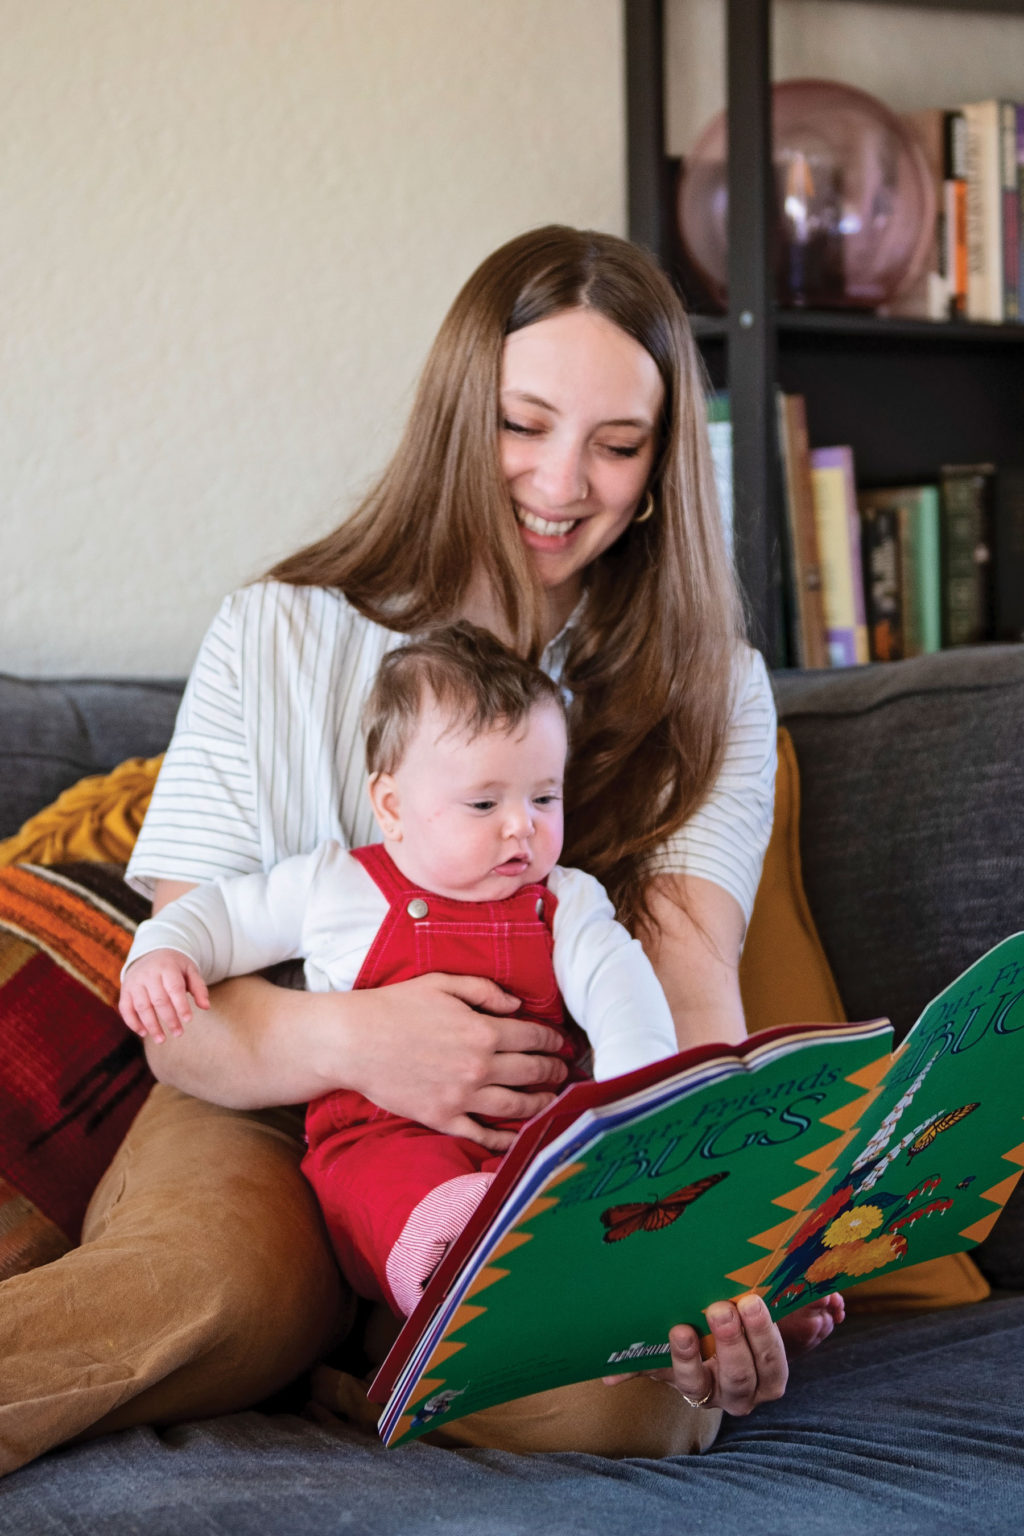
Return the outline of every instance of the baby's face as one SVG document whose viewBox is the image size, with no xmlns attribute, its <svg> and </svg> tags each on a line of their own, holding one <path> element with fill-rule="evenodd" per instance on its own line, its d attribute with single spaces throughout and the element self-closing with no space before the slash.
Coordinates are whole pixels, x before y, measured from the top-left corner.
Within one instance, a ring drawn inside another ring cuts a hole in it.
<svg viewBox="0 0 1024 1536">
<path fill-rule="evenodd" d="M 565 720 L 555 703 L 538 705 L 513 733 L 493 729 L 470 740 L 432 700 L 426 703 L 404 759 L 392 775 L 380 775 L 370 793 L 394 862 L 406 877 L 426 889 L 457 900 L 494 901 L 512 894 L 523 885 L 544 880 L 558 860 L 563 838 L 562 790 L 567 747 Z"/>
</svg>

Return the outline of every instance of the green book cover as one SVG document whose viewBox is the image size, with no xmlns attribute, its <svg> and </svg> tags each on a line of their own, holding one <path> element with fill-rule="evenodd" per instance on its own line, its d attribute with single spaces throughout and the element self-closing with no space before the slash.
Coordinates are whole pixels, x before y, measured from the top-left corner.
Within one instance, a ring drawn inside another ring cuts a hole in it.
<svg viewBox="0 0 1024 1536">
<path fill-rule="evenodd" d="M 915 616 L 917 652 L 921 654 L 929 654 L 941 649 L 942 602 L 939 489 L 937 485 L 927 484 L 908 488 L 908 499 L 901 509 L 901 532 L 903 537 L 907 587 L 911 595 L 911 607 Z"/>
<path fill-rule="evenodd" d="M 410 1438 L 493 1404 L 570 1382 L 669 1364 L 668 1329 L 684 1321 L 706 1331 L 702 1310 L 712 1302 L 756 1290 L 779 1317 L 815 1298 L 891 1269 L 971 1247 L 988 1234 L 1024 1166 L 1024 933 L 992 949 L 933 1000 L 895 1054 L 888 1024 L 795 1026 L 754 1037 L 739 1047 L 704 1047 L 611 1082 L 575 1086 L 523 1130 L 470 1224 L 440 1266 L 374 1383 L 370 1396 L 385 1403 L 379 1430 L 387 1444 Z"/>
<path fill-rule="evenodd" d="M 878 488 L 859 493 L 858 501 L 862 508 L 895 510 L 899 520 L 899 557 L 902 598 L 903 654 L 908 657 L 938 651 L 941 647 L 942 605 L 942 585 L 940 535 L 940 506 L 938 485 L 923 484 Z"/>
</svg>

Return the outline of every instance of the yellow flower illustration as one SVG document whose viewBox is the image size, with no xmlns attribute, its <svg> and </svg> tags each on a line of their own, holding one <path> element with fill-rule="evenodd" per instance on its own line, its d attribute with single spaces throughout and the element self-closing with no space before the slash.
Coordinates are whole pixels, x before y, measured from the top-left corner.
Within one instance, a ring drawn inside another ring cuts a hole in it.
<svg viewBox="0 0 1024 1536">
<path fill-rule="evenodd" d="M 831 1223 L 822 1236 L 822 1243 L 829 1249 L 867 1238 L 883 1224 L 884 1217 L 880 1208 L 874 1205 L 863 1205 L 853 1207 L 839 1216 Z"/>
<path fill-rule="evenodd" d="M 812 1283 L 835 1280 L 841 1274 L 857 1276 L 866 1275 L 881 1267 L 904 1257 L 907 1247 L 906 1241 L 900 1234 L 886 1233 L 869 1242 L 849 1242 L 820 1255 L 807 1270 L 806 1277 Z"/>
</svg>

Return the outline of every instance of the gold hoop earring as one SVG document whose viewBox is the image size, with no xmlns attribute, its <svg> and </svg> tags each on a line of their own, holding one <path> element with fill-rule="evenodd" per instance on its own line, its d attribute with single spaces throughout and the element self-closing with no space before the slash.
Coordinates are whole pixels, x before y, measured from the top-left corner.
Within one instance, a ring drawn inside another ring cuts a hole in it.
<svg viewBox="0 0 1024 1536">
<path fill-rule="evenodd" d="M 644 509 L 639 515 L 634 515 L 632 520 L 633 524 L 641 524 L 647 522 L 652 516 L 655 510 L 655 503 L 652 491 L 648 490 L 645 500 Z"/>
</svg>

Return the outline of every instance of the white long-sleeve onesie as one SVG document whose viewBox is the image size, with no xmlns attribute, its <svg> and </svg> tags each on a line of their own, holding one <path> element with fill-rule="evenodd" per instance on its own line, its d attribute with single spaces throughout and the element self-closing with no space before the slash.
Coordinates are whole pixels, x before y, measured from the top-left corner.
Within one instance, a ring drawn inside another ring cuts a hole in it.
<svg viewBox="0 0 1024 1536">
<path fill-rule="evenodd" d="M 257 971 L 286 960 L 303 959 L 307 986 L 311 991 L 351 990 L 387 910 L 387 899 L 360 863 L 337 842 L 327 841 L 310 854 L 288 857 L 268 872 L 221 878 L 195 888 L 140 926 L 124 969 L 153 949 L 170 948 L 189 957 L 208 983 Z M 616 921 L 609 898 L 598 881 L 582 871 L 555 866 L 545 883 L 557 900 L 553 924 L 553 961 L 556 980 L 569 1014 L 586 1033 L 593 1051 L 595 1078 L 613 1077 L 671 1054 L 678 1050 L 673 1022 L 664 993 L 640 944 Z"/>
</svg>

